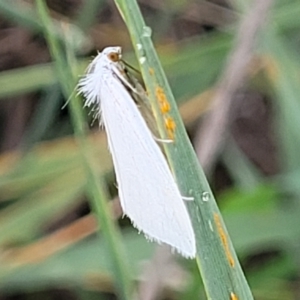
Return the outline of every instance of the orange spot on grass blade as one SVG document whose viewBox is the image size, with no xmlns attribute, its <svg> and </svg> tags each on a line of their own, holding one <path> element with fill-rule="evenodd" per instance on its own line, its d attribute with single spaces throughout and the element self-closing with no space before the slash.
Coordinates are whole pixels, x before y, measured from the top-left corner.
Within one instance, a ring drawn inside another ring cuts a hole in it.
<svg viewBox="0 0 300 300">
<path fill-rule="evenodd" d="M 220 216 L 219 215 L 215 213 L 214 216 L 214 220 L 217 227 L 218 232 L 225 251 L 226 256 L 231 267 L 234 267 L 235 264 L 233 256 L 232 256 L 228 241 L 228 238 L 226 233 L 221 222 Z"/>
<path fill-rule="evenodd" d="M 165 126 L 167 130 L 168 134 L 168 137 L 173 140 L 174 138 L 174 133 L 176 126 L 176 124 L 174 120 L 169 116 L 165 118 Z"/>
<path fill-rule="evenodd" d="M 153 68 L 149 68 L 149 73 L 152 77 L 154 74 L 155 73 Z"/>
<path fill-rule="evenodd" d="M 166 96 L 162 88 L 161 87 L 157 87 L 155 93 L 156 93 L 156 97 L 159 103 L 161 112 L 164 114 L 165 114 L 170 111 L 170 107 L 171 108 Z"/>
</svg>

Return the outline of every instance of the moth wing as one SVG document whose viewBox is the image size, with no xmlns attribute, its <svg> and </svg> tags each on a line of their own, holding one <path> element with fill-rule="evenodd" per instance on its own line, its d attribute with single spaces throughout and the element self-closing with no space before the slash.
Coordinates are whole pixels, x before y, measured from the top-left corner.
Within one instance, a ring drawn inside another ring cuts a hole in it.
<svg viewBox="0 0 300 300">
<path fill-rule="evenodd" d="M 168 165 L 159 147 L 154 140 L 152 135 L 140 113 L 129 94 L 119 80 L 113 77 L 108 77 L 101 85 L 101 108 L 102 120 L 106 129 L 109 147 L 112 155 L 118 184 L 120 201 L 124 212 L 131 220 L 134 226 L 151 239 L 168 244 L 175 248 L 178 252 L 187 257 L 194 257 L 196 250 L 194 233 L 188 213 Z"/>
</svg>

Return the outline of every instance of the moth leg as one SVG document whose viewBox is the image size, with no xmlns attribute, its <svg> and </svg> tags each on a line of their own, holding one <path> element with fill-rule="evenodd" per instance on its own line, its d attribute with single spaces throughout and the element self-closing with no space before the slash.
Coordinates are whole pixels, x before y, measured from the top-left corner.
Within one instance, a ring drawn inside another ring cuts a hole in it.
<svg viewBox="0 0 300 300">
<path fill-rule="evenodd" d="M 137 94 L 139 94 L 139 93 L 136 89 L 136 88 L 132 86 L 128 80 L 127 80 L 123 74 L 124 72 L 123 70 L 119 70 L 119 69 L 114 67 L 113 69 L 114 73 L 123 84 L 127 87 L 133 92 Z"/>
<path fill-rule="evenodd" d="M 170 139 L 164 139 L 158 138 L 154 135 L 152 133 L 153 138 L 155 141 L 160 143 L 164 143 L 168 144 L 169 143 L 173 143 L 174 141 Z"/>
</svg>

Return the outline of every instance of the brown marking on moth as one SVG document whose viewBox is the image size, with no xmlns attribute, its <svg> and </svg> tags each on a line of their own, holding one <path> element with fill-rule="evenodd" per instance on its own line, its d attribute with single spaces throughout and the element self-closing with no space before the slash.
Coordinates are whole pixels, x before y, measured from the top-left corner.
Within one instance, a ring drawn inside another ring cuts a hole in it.
<svg viewBox="0 0 300 300">
<path fill-rule="evenodd" d="M 233 267 L 235 266 L 235 262 L 233 256 L 232 256 L 228 241 L 227 235 L 225 231 L 221 222 L 220 216 L 218 214 L 214 213 L 214 220 L 217 227 L 218 232 L 226 254 L 226 256 L 231 267 Z"/>
<path fill-rule="evenodd" d="M 112 52 L 108 54 L 108 58 L 113 62 L 117 62 L 120 61 L 120 53 L 116 52 Z"/>
<path fill-rule="evenodd" d="M 123 75 L 124 75 L 125 77 L 126 73 L 124 69 L 120 69 L 119 72 Z"/>
</svg>

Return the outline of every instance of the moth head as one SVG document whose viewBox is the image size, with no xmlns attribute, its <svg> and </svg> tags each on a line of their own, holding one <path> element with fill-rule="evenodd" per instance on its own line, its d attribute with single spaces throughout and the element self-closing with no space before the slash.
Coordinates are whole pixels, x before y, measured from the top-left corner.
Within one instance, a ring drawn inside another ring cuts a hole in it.
<svg viewBox="0 0 300 300">
<path fill-rule="evenodd" d="M 86 73 L 89 74 L 95 73 L 102 72 L 103 67 L 106 68 L 116 67 L 119 69 L 122 64 L 120 64 L 122 55 L 122 51 L 121 47 L 108 47 L 106 48 L 95 57 L 88 67 Z"/>
<path fill-rule="evenodd" d="M 108 47 L 104 49 L 101 54 L 105 57 L 108 62 L 110 62 L 115 63 L 120 61 L 122 57 L 122 51 L 121 47 Z"/>
</svg>

